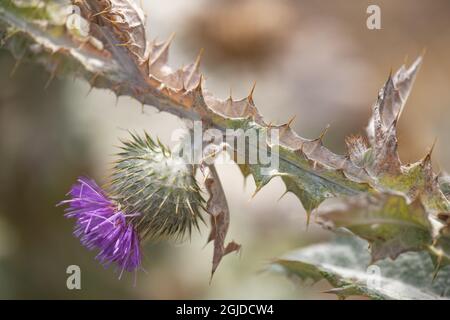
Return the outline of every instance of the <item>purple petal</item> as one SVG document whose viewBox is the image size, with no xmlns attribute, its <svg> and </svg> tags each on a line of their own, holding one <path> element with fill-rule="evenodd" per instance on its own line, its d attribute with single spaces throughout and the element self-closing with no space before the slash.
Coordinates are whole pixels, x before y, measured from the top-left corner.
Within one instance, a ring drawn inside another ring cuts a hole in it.
<svg viewBox="0 0 450 320">
<path fill-rule="evenodd" d="M 116 263 L 123 271 L 134 271 L 141 265 L 140 241 L 139 237 L 132 225 L 128 223 L 126 219 L 127 215 L 123 212 L 118 210 L 117 206 L 93 180 L 81 176 L 72 187 L 68 194 L 69 200 L 62 201 L 59 205 L 67 205 L 65 217 L 76 219 L 74 235 L 78 237 L 83 245 L 91 250 L 97 249 L 99 252 L 96 257 L 103 265 L 108 266 L 112 263 Z"/>
</svg>

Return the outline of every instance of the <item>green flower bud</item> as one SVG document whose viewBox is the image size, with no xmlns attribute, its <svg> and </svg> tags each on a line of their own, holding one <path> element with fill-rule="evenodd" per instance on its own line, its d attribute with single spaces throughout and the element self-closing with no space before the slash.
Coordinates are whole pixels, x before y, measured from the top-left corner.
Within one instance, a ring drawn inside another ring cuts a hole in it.
<svg viewBox="0 0 450 320">
<path fill-rule="evenodd" d="M 186 231 L 190 234 L 193 226 L 199 229 L 198 220 L 203 221 L 201 212 L 204 207 L 204 200 L 194 175 L 195 171 L 194 166 L 188 164 L 180 157 L 173 153 L 159 141 L 154 142 L 150 136 L 146 134 L 142 137 L 132 134 L 131 140 L 123 141 L 122 150 L 118 155 L 119 158 L 115 164 L 111 182 L 109 189 L 112 198 L 119 204 L 124 212 L 138 214 L 129 219 L 142 239 L 181 238 L 185 235 Z"/>
</svg>

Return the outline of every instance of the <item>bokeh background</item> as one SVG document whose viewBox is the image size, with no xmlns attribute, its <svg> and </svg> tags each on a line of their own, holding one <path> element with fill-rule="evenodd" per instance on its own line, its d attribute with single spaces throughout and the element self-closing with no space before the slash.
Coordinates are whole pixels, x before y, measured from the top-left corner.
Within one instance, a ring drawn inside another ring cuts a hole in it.
<svg viewBox="0 0 450 320">
<path fill-rule="evenodd" d="M 183 125 L 181 120 L 146 106 L 143 113 L 138 102 L 122 97 L 117 103 L 110 91 L 90 90 L 82 80 L 55 80 L 44 90 L 48 77 L 41 67 L 28 64 L 17 65 L 8 52 L 0 51 L 0 298 L 122 299 L 279 298 L 295 299 L 312 298 L 334 299 L 331 295 L 321 294 L 327 287 L 326 282 L 304 288 L 281 276 L 262 271 L 271 259 L 303 245 L 326 240 L 331 236 L 313 224 L 306 230 L 304 209 L 292 194 L 278 200 L 284 189 L 281 181 L 274 180 L 253 199 L 254 184 L 251 178 L 245 182 L 236 166 L 223 165 L 219 169 L 231 209 L 231 224 L 228 238 L 244 245 L 241 254 L 225 257 L 210 285 L 209 280 L 213 246 L 204 246 L 208 233 L 207 225 L 190 242 L 149 244 L 145 248 L 144 272 L 139 273 L 136 287 L 131 274 L 119 281 L 114 270 L 104 268 L 94 261 L 95 253 L 86 251 L 72 235 L 73 221 L 64 220 L 62 209 L 55 207 L 79 175 L 88 175 L 103 183 L 108 175 L 119 138 L 127 135 L 126 130 L 147 131 L 171 146 L 171 132 Z M 268 121 L 281 122 L 296 114 L 295 129 L 305 137 L 316 138 L 327 124 L 331 125 L 324 143 L 338 154 L 345 152 L 344 139 L 346 135 L 363 131 L 373 103 L 391 68 L 396 70 L 405 60 L 410 62 L 426 48 L 425 61 L 399 125 L 400 154 L 404 162 L 415 161 L 423 156 L 437 137 L 434 159 L 437 170 L 450 169 L 450 148 L 447 143 L 450 134 L 450 2 L 445 0 L 424 1 L 418 0 L 374 1 L 348 0 L 329 1 L 321 0 L 142 0 L 147 15 L 150 36 L 165 40 L 174 30 L 177 35 L 171 51 L 172 66 L 178 66 L 194 59 L 200 47 L 205 49 L 203 66 L 208 89 L 223 98 L 227 97 L 231 87 L 235 98 L 246 96 L 255 80 L 257 84 L 255 98 L 257 106 Z M 382 29 L 374 31 L 366 29 L 366 8 L 371 4 L 380 5 L 382 12 Z M 66 267 L 72 264 L 81 266 L 82 290 L 69 291 L 66 287 Z"/>
</svg>

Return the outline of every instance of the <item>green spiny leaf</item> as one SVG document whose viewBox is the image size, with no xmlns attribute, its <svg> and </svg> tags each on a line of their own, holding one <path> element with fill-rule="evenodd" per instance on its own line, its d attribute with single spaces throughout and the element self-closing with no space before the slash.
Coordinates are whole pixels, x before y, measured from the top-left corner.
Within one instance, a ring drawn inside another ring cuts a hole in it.
<svg viewBox="0 0 450 320">
<path fill-rule="evenodd" d="M 274 261 L 270 269 L 274 271 L 281 271 L 291 276 L 295 276 L 304 280 L 311 279 L 314 283 L 322 279 L 326 280 L 335 288 L 326 292 L 336 294 L 343 299 L 349 296 L 360 295 L 375 299 L 441 299 L 450 297 L 450 268 L 446 268 L 433 280 L 433 274 L 434 266 L 426 253 L 416 253 L 412 252 L 404 254 L 394 261 L 388 259 L 380 261 L 369 267 L 371 259 L 366 242 L 352 237 L 341 237 L 330 243 L 318 244 L 302 248 Z M 373 270 L 381 271 L 377 276 Z"/>
<path fill-rule="evenodd" d="M 432 243 L 432 227 L 426 211 L 419 198 L 409 204 L 403 195 L 387 194 L 377 194 L 372 195 L 368 194 L 338 199 L 334 205 L 325 206 L 317 212 L 320 223 L 332 228 L 346 228 L 356 235 L 368 241 L 371 245 L 372 260 L 375 261 L 389 257 L 395 260 L 402 252 L 410 251 L 427 250 Z"/>
</svg>

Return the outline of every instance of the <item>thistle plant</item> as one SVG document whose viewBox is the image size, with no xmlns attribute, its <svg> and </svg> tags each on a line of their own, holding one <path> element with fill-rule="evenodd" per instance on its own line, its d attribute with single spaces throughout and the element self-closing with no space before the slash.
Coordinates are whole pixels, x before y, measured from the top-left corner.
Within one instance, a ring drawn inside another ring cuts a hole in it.
<svg viewBox="0 0 450 320">
<path fill-rule="evenodd" d="M 260 144 L 244 139 L 245 150 L 262 149 L 278 159 L 278 165 L 273 168 L 259 160 L 254 163 L 233 144 L 227 144 L 225 148 L 238 163 L 244 176 L 253 175 L 257 192 L 275 177 L 281 177 L 287 190 L 297 196 L 308 214 L 314 213 L 316 223 L 340 233 L 344 231 L 360 239 L 357 247 L 345 246 L 345 254 L 353 254 L 361 261 L 357 268 L 347 262 L 334 263 L 332 244 L 317 257 L 312 257 L 311 250 L 274 260 L 274 268 L 303 278 L 326 279 L 336 288 L 332 291 L 342 297 L 356 294 L 379 298 L 434 298 L 447 295 L 450 258 L 449 179 L 445 174 L 434 174 L 431 161 L 431 151 L 416 163 L 403 164 L 398 154 L 397 125 L 423 59 L 419 56 L 409 67 L 404 66 L 389 76 L 373 105 L 366 136 L 356 135 L 346 139 L 347 155 L 336 155 L 322 144 L 324 134 L 315 139 L 303 138 L 291 129 L 291 121 L 278 125 L 266 122 L 255 105 L 252 88 L 248 96 L 240 100 L 229 99 L 221 100 L 208 91 L 200 69 L 200 55 L 190 64 L 175 70 L 168 65 L 170 39 L 163 42 L 150 41 L 145 30 L 145 15 L 133 0 L 28 0 L 7 0 L 0 3 L 0 27 L 3 45 L 18 59 L 42 64 L 50 72 L 50 77 L 71 75 L 83 78 L 96 88 L 107 88 L 119 96 L 128 95 L 142 103 L 175 115 L 191 123 L 200 122 L 204 131 L 213 129 L 225 136 L 228 129 L 243 132 L 253 131 L 266 138 Z M 226 199 L 214 165 L 201 160 L 193 164 L 148 136 L 133 135 L 123 145 L 110 179 L 102 190 L 88 178 L 80 178 L 62 204 L 68 205 L 67 216 L 75 219 L 75 234 L 86 247 L 99 250 L 98 259 L 105 264 L 116 263 L 121 270 L 134 271 L 141 265 L 141 241 L 165 238 L 181 238 L 199 224 L 203 215 L 210 215 L 211 232 L 207 241 L 214 241 L 213 274 L 224 255 L 239 250 L 240 246 L 235 242 L 225 243 L 230 217 Z M 417 283 L 403 277 L 401 269 L 387 277 L 383 289 L 367 285 L 361 271 L 370 264 L 383 265 L 384 270 L 393 270 L 399 259 L 406 265 L 417 267 L 416 273 L 426 274 L 421 285 L 429 280 L 432 285 L 424 295 L 418 295 Z M 320 205 L 327 198 L 335 198 L 334 206 Z M 205 179 L 197 182 L 195 173 L 200 170 Z M 206 189 L 208 196 L 205 205 L 201 189 Z M 360 251 L 371 253 L 359 259 Z"/>
</svg>

